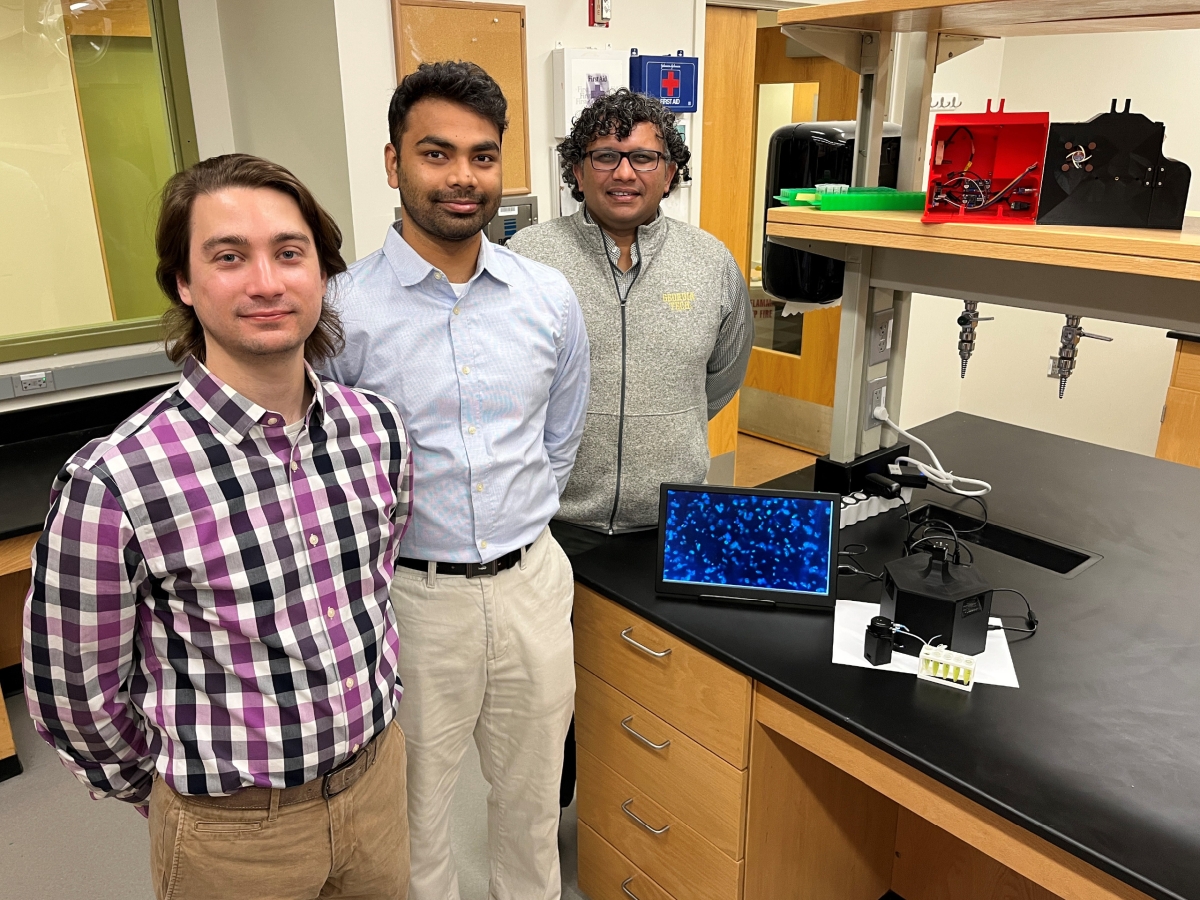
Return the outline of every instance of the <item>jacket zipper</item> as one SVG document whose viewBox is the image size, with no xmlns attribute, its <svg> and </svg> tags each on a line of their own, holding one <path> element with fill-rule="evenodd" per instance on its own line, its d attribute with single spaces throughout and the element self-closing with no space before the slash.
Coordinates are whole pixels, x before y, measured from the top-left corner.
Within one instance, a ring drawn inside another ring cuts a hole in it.
<svg viewBox="0 0 1200 900">
<path fill-rule="evenodd" d="M 619 508 L 622 467 L 624 424 L 624 413 L 626 393 L 627 359 L 627 295 L 622 297 L 619 283 L 611 261 L 607 257 L 607 245 L 604 234 L 600 234 L 602 248 L 613 280 L 615 292 L 620 304 L 621 322 L 621 382 L 619 408 L 616 485 L 613 504 L 607 533 L 611 535 L 615 534 L 615 519 Z M 645 264 L 639 246 L 639 270 L 634 282 L 639 279 L 642 272 L 641 266 Z M 629 289 L 630 293 L 634 285 L 630 283 Z M 637 244 L 637 235 L 634 242 Z"/>
<path fill-rule="evenodd" d="M 618 509 L 620 497 L 622 466 L 625 398 L 626 394 L 626 366 L 627 346 L 626 299 L 620 297 L 619 285 L 617 288 L 617 294 L 620 301 L 621 329 L 621 381 L 619 409 L 616 486 L 613 505 L 607 534 L 611 535 L 615 533 L 615 519 Z M 616 279 L 614 274 L 614 284 L 616 287 Z"/>
</svg>

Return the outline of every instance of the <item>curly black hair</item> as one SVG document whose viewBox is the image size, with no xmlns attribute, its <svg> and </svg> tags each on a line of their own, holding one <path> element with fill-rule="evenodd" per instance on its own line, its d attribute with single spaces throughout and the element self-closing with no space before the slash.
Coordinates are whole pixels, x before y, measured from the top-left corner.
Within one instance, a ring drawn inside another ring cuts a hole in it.
<svg viewBox="0 0 1200 900">
<path fill-rule="evenodd" d="M 657 99 L 622 88 L 598 98 L 582 111 L 573 125 L 571 134 L 557 146 L 563 179 L 571 188 L 572 195 L 578 202 L 584 200 L 573 170 L 574 165 L 581 164 L 589 145 L 601 136 L 614 134 L 621 140 L 626 139 L 635 126 L 643 122 L 652 123 L 665 142 L 667 161 L 677 164 L 677 170 L 667 189 L 667 195 L 682 181 L 690 181 L 690 151 L 676 127 L 676 116 Z"/>
<path fill-rule="evenodd" d="M 482 68 L 475 63 L 460 61 L 443 61 L 423 64 L 403 79 L 393 93 L 388 112 L 389 132 L 393 145 L 399 148 L 408 113 L 413 105 L 425 98 L 443 99 L 465 106 L 496 125 L 502 139 L 508 125 L 507 112 L 507 101 L 498 83 Z"/>
</svg>

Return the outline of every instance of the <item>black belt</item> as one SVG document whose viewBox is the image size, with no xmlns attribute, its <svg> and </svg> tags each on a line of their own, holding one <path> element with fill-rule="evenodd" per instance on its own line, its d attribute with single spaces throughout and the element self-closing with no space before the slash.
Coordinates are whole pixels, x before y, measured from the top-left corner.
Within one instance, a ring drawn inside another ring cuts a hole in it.
<svg viewBox="0 0 1200 900">
<path fill-rule="evenodd" d="M 512 567 L 520 562 L 523 549 L 528 550 L 528 546 L 524 548 L 519 548 L 489 562 L 480 564 L 471 562 L 467 563 L 435 562 L 436 574 L 471 577 L 494 576 L 500 572 Z M 400 557 L 396 561 L 398 565 L 427 573 L 430 561 L 411 558 Z"/>
</svg>

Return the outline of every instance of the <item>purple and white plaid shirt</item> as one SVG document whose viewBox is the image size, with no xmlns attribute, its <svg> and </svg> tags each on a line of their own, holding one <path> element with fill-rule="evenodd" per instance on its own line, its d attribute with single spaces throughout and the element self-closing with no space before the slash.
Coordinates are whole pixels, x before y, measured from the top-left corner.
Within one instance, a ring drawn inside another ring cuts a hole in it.
<svg viewBox="0 0 1200 900">
<path fill-rule="evenodd" d="M 238 394 L 190 358 L 176 387 L 147 404 L 106 438 L 91 442 L 68 462 L 55 481 L 46 528 L 33 553 L 33 580 L 24 615 L 24 668 L 28 706 L 38 731 L 93 793 L 139 803 L 148 797 L 154 770 L 182 794 L 229 794 L 244 786 L 284 788 L 309 782 L 336 767 L 390 724 L 402 691 L 396 672 L 398 633 L 388 594 L 396 551 L 410 514 L 411 462 L 404 426 L 393 403 L 374 394 L 322 381 L 308 371 L 315 395 L 299 433 L 285 429 L 283 418 Z"/>
</svg>

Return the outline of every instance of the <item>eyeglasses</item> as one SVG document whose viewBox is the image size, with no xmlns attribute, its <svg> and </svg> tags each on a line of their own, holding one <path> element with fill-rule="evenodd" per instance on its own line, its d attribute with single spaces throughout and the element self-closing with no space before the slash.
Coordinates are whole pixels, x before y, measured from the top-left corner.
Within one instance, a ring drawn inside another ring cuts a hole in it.
<svg viewBox="0 0 1200 900">
<path fill-rule="evenodd" d="M 600 171 L 610 171 L 615 170 L 620 166 L 622 159 L 627 159 L 634 170 L 640 172 L 649 172 L 657 169 L 660 159 L 665 158 L 665 154 L 657 151 L 645 150 L 620 151 L 605 148 L 591 151 L 584 154 L 590 159 L 593 169 Z"/>
</svg>

